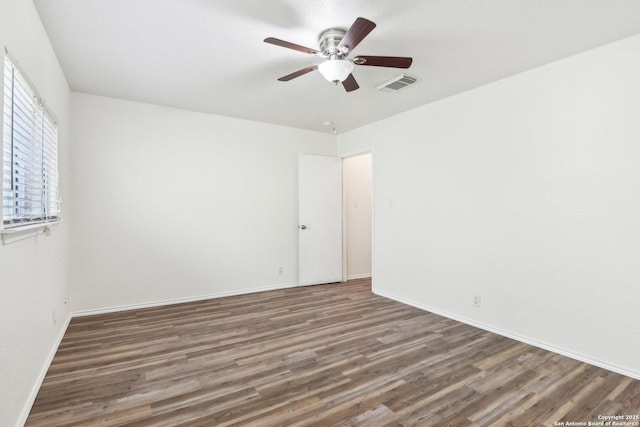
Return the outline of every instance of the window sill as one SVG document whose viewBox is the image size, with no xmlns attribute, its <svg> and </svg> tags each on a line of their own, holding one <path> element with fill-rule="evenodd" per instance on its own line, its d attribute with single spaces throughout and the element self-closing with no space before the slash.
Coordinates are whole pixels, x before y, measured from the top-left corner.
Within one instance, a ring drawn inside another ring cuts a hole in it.
<svg viewBox="0 0 640 427">
<path fill-rule="evenodd" d="M 2 241 L 4 245 L 11 243 L 32 237 L 41 234 L 47 236 L 49 236 L 54 229 L 64 222 L 63 220 L 57 220 L 59 221 L 46 222 L 15 227 L 11 228 L 7 228 L 0 230 L 0 234 L 2 235 Z"/>
</svg>

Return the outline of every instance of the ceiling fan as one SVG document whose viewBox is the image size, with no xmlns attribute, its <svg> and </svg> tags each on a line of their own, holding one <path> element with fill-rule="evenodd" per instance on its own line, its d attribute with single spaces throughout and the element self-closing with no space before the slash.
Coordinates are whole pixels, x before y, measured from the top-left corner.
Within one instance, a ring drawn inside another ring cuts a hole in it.
<svg viewBox="0 0 640 427">
<path fill-rule="evenodd" d="M 372 56 L 360 55 L 352 59 L 347 57 L 365 37 L 375 28 L 377 24 L 359 16 L 348 30 L 336 28 L 331 28 L 324 31 L 319 35 L 319 50 L 314 49 L 271 37 L 265 38 L 264 42 L 309 54 L 319 56 L 327 59 L 322 63 L 308 66 L 278 79 L 280 81 L 288 81 L 313 71 L 317 70 L 329 81 L 336 84 L 341 82 L 347 93 L 356 90 L 359 86 L 352 74 L 355 65 L 401 68 L 409 68 L 412 63 L 412 57 Z"/>
</svg>

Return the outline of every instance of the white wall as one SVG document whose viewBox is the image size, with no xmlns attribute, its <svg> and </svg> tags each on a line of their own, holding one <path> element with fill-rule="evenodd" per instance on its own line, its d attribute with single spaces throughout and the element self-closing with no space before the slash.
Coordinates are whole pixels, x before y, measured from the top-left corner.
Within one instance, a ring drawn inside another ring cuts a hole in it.
<svg viewBox="0 0 640 427">
<path fill-rule="evenodd" d="M 372 155 L 368 153 L 343 159 L 343 177 L 345 197 L 344 202 L 344 210 L 346 218 L 345 226 L 346 230 L 347 279 L 371 277 L 371 255 L 372 195 L 372 173 L 371 169 Z"/>
<path fill-rule="evenodd" d="M 374 147 L 376 292 L 390 296 L 517 336 L 616 368 L 640 378 L 640 322 L 636 319 L 640 292 L 640 36 L 635 36 L 400 115 L 339 136 L 339 152 L 356 152 Z M 482 308 L 472 307 L 472 295 L 481 295 Z"/>
<path fill-rule="evenodd" d="M 74 204 L 72 238 L 73 303 L 76 310 L 91 310 L 176 299 L 244 292 L 259 288 L 288 286 L 297 284 L 297 153 L 336 154 L 336 138 L 331 135 L 126 101 L 74 93 L 72 97 L 74 151 L 72 157 L 75 198 L 82 203 Z"/>
<path fill-rule="evenodd" d="M 20 425 L 31 404 L 52 352 L 55 348 L 68 314 L 68 307 L 64 303 L 67 296 L 67 223 L 55 228 L 49 236 L 33 236 L 8 244 L 0 244 L 0 426 Z M 0 0 L 0 57 L 4 56 L 5 46 L 36 87 L 58 119 L 59 127 L 59 163 L 61 179 L 61 192 L 64 200 L 62 216 L 67 216 L 69 190 L 68 155 L 69 89 L 32 2 L 21 0 Z M 2 67 L 0 67 L 0 81 L 2 81 Z"/>
</svg>

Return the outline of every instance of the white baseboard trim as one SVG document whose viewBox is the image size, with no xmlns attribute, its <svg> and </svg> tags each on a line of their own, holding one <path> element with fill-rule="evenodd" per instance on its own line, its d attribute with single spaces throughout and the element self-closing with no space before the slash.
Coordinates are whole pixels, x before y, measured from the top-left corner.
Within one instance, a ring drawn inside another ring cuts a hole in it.
<svg viewBox="0 0 640 427">
<path fill-rule="evenodd" d="M 347 275 L 347 280 L 353 280 L 360 279 L 371 278 L 372 277 L 371 273 L 365 273 L 361 274 Z"/>
<path fill-rule="evenodd" d="M 400 297 L 376 288 L 371 291 L 380 296 L 394 300 L 441 316 L 509 338 L 540 348 L 589 364 L 623 375 L 640 380 L 640 372 L 629 370 L 625 368 L 617 366 L 562 348 L 519 335 L 502 329 L 460 316 L 423 304 Z"/>
<path fill-rule="evenodd" d="M 46 359 L 34 384 L 18 420 L 17 426 L 23 426 L 26 422 L 45 377 L 58 349 L 61 342 L 66 332 L 72 317 L 72 313 L 68 313 L 64 323 Z"/>
<path fill-rule="evenodd" d="M 105 314 L 138 309 L 158 307 L 175 304 L 200 301 L 225 297 L 252 293 L 269 291 L 285 289 L 299 286 L 297 282 L 279 285 L 251 288 L 235 291 L 229 291 L 203 295 L 196 296 L 154 301 L 150 302 L 115 306 L 93 309 L 74 311 L 71 317 L 79 317 L 100 314 Z"/>
</svg>

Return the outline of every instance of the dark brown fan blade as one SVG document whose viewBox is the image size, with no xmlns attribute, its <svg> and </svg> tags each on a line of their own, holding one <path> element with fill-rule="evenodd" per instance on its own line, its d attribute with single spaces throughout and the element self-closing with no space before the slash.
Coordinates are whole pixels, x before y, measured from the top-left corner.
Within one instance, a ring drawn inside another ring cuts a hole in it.
<svg viewBox="0 0 640 427">
<path fill-rule="evenodd" d="M 350 92 L 355 90 L 359 88 L 359 86 L 352 74 L 348 74 L 350 75 L 342 82 L 343 86 L 347 92 Z"/>
<path fill-rule="evenodd" d="M 289 81 L 293 79 L 308 73 L 317 69 L 319 67 L 316 65 L 313 65 L 306 67 L 288 75 L 282 77 L 277 80 L 281 81 Z"/>
<path fill-rule="evenodd" d="M 351 52 L 376 26 L 376 24 L 362 17 L 358 17 L 352 25 L 348 30 L 340 42 L 338 48 L 346 46 Z"/>
<path fill-rule="evenodd" d="M 269 37 L 265 39 L 264 38 L 264 42 L 283 47 L 299 51 L 304 53 L 311 54 L 317 54 L 321 53 L 317 50 L 309 48 L 289 42 L 271 37 Z"/>
<path fill-rule="evenodd" d="M 401 57 L 379 56 L 360 56 L 354 58 L 354 63 L 358 65 L 373 66 L 385 67 L 402 68 L 409 68 L 412 63 L 412 58 L 408 57 Z"/>
</svg>

